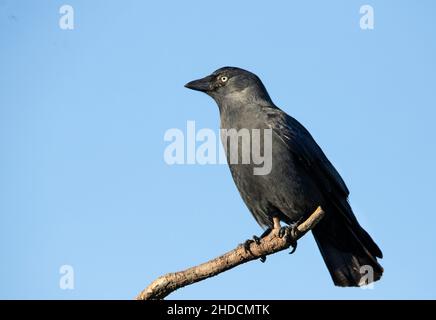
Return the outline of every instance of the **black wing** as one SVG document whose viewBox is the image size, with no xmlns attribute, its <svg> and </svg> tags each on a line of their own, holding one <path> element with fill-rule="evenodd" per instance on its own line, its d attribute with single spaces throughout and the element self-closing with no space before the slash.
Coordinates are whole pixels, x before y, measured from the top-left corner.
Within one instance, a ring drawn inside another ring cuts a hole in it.
<svg viewBox="0 0 436 320">
<path fill-rule="evenodd" d="M 268 122 L 274 133 L 278 135 L 288 148 L 303 165 L 315 180 L 323 192 L 334 193 L 338 196 L 346 199 L 349 195 L 349 191 L 342 178 L 308 131 L 297 120 L 275 107 L 267 112 L 269 121 Z"/>
<path fill-rule="evenodd" d="M 335 212 L 339 213 L 343 220 L 358 238 L 375 256 L 382 257 L 381 251 L 364 229 L 359 224 L 348 202 L 349 191 L 345 183 L 337 171 L 308 131 L 308 130 L 295 119 L 279 109 L 279 108 L 267 108 L 268 123 L 273 132 L 286 144 L 290 152 L 294 153 L 294 158 L 300 162 L 309 176 L 318 186 L 318 187 L 333 208 Z"/>
</svg>

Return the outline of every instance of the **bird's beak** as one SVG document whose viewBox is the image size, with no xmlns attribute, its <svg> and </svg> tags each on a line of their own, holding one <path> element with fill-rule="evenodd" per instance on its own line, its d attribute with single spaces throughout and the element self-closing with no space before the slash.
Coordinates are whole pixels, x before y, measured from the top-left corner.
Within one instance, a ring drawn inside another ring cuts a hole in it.
<svg viewBox="0 0 436 320">
<path fill-rule="evenodd" d="M 214 88 L 212 86 L 213 80 L 213 76 L 210 75 L 201 79 L 191 81 L 186 84 L 185 83 L 185 87 L 190 89 L 199 91 L 204 92 L 210 91 Z"/>
</svg>

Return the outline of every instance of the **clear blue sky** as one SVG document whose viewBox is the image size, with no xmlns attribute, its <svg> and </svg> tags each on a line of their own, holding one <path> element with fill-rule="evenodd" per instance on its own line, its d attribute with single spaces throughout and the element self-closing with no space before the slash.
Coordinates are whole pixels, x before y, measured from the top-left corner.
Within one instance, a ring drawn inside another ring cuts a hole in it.
<svg viewBox="0 0 436 320">
<path fill-rule="evenodd" d="M 262 79 L 276 104 L 302 122 L 310 130 L 351 189 L 351 203 L 360 221 L 384 250 L 385 276 L 372 290 L 334 288 L 311 234 L 301 240 L 296 254 L 279 253 L 268 258 L 267 263 L 253 262 L 173 293 L 170 298 L 192 299 L 196 298 L 347 299 L 436 298 L 435 172 L 436 64 L 436 5 L 434 1 L 214 1 L 0 1 L 0 298 L 47 298 L 64 299 L 113 298 L 130 299 L 157 276 L 202 262 L 229 250 L 261 230 L 242 202 L 226 165 L 192 165 L 168 166 L 163 160 L 165 130 L 172 128 L 185 129 L 187 119 L 196 121 L 197 128 L 219 129 L 216 104 L 206 95 L 184 89 L 183 84 L 228 64 L 255 71 Z M 359 28 L 359 7 L 370 3 L 375 9 L 375 30 L 363 31 Z M 60 5 L 71 4 L 75 10 L 75 30 L 61 30 L 58 25 Z M 75 268 L 75 290 L 59 289 L 59 267 L 66 264 Z"/>
</svg>

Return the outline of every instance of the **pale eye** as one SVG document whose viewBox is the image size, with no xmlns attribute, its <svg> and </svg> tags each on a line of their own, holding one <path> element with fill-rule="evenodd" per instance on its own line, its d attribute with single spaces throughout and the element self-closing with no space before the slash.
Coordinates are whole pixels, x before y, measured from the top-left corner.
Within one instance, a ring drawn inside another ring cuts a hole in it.
<svg viewBox="0 0 436 320">
<path fill-rule="evenodd" d="M 222 82 L 226 82 L 228 79 L 229 78 L 225 76 L 221 76 L 223 77 L 220 77 L 220 81 Z"/>
</svg>

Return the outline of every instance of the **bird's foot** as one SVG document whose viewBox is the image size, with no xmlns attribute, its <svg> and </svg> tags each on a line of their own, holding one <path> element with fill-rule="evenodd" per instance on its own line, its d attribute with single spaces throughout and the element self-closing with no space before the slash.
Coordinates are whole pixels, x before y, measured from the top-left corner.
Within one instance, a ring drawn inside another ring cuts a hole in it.
<svg viewBox="0 0 436 320">
<path fill-rule="evenodd" d="M 257 244 L 258 245 L 260 245 L 260 241 L 271 233 L 272 229 L 273 228 L 267 228 L 260 236 L 260 237 L 253 235 L 252 239 L 250 239 L 246 240 L 243 244 L 245 251 L 248 252 L 250 251 L 250 246 L 253 242 Z"/>
<path fill-rule="evenodd" d="M 290 243 L 290 245 L 292 248 L 289 254 L 293 254 L 296 250 L 298 244 L 297 241 L 298 231 L 297 224 L 294 224 L 290 226 L 285 226 L 280 228 L 278 234 L 279 237 L 282 238 L 288 233 L 290 237 L 289 239 Z"/>
<path fill-rule="evenodd" d="M 250 247 L 251 243 L 255 242 L 254 240 L 250 239 L 247 240 L 242 244 L 245 251 L 247 253 L 251 252 L 250 249 Z"/>
<path fill-rule="evenodd" d="M 278 232 L 278 236 L 281 238 L 283 238 L 286 234 L 288 232 L 289 228 L 288 226 L 284 226 L 280 227 L 280 228 Z"/>
<path fill-rule="evenodd" d="M 264 231 L 260 237 L 259 237 L 255 235 L 250 239 L 246 240 L 243 244 L 244 249 L 247 253 L 251 252 L 250 250 L 250 246 L 253 242 L 257 244 L 255 245 L 260 245 L 260 241 L 265 237 L 271 232 L 271 230 L 270 228 Z M 260 260 L 263 264 L 266 260 L 266 256 L 261 256 L 260 259 Z"/>
<path fill-rule="evenodd" d="M 260 244 L 260 240 L 264 238 L 270 234 L 272 230 L 271 228 L 267 228 L 261 235 L 260 238 L 256 236 L 253 236 L 254 241 L 259 245 Z M 263 264 L 266 260 L 266 256 L 264 255 L 260 257 L 260 260 Z"/>
<path fill-rule="evenodd" d="M 260 243 L 260 238 L 256 236 L 253 236 L 253 239 L 249 239 L 244 242 L 243 245 L 244 249 L 246 253 L 251 253 L 250 246 L 253 242 L 257 244 L 258 246 Z M 266 256 L 264 255 L 260 257 L 260 260 L 263 264 L 266 260 Z"/>
<path fill-rule="evenodd" d="M 260 238 L 254 235 L 251 239 L 246 240 L 243 244 L 244 249 L 246 252 L 250 252 L 250 246 L 253 242 L 257 244 L 258 246 L 260 243 Z"/>
</svg>

